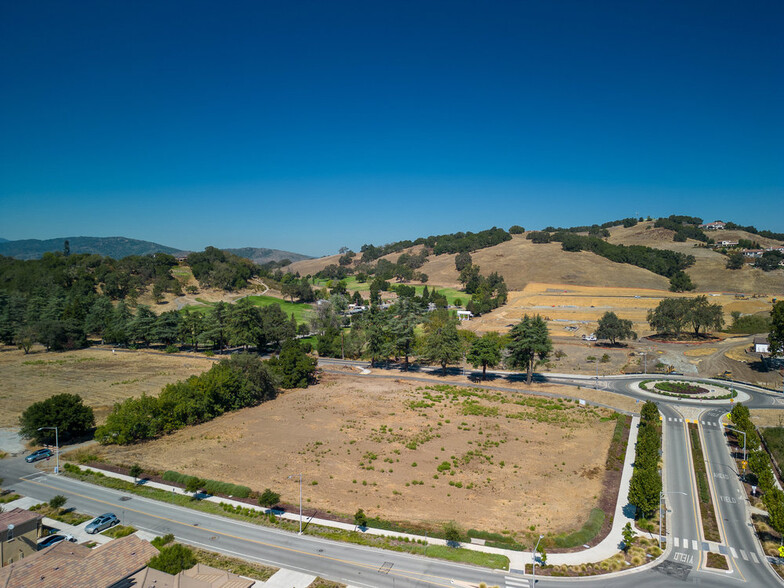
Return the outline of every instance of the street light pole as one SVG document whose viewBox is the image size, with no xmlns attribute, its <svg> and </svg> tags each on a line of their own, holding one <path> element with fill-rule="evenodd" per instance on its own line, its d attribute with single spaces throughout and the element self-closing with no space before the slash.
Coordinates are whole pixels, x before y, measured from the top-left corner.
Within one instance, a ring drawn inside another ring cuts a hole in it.
<svg viewBox="0 0 784 588">
<path fill-rule="evenodd" d="M 743 435 L 744 441 L 743 452 L 744 458 L 743 456 L 743 461 L 746 462 L 747 461 L 746 440 L 746 433 L 744 432 L 728 426 L 726 426 L 727 429 Z M 745 466 L 744 469 L 745 471 Z"/>
<path fill-rule="evenodd" d="M 299 533 L 297 534 L 302 535 L 302 472 L 299 475 Z M 292 479 L 296 475 L 291 475 L 287 479 Z"/>
<path fill-rule="evenodd" d="M 56 458 L 55 475 L 59 475 L 60 471 L 59 464 L 59 441 L 58 426 L 54 426 L 50 427 L 42 427 L 38 428 L 38 431 L 50 429 L 55 429 L 56 445 Z"/>
<path fill-rule="evenodd" d="M 535 573 L 536 559 L 536 555 L 538 550 L 538 546 L 540 542 L 544 535 L 540 535 L 533 552 L 533 558 L 532 573 L 533 579 L 532 583 L 534 587 L 535 585 Z"/>
<path fill-rule="evenodd" d="M 689 496 L 684 492 L 677 491 L 673 491 L 667 492 L 661 491 L 660 494 L 660 530 L 658 539 L 659 543 L 659 547 L 661 550 L 662 540 L 663 518 L 662 509 L 663 497 L 667 494 L 681 494 L 685 496 Z"/>
</svg>

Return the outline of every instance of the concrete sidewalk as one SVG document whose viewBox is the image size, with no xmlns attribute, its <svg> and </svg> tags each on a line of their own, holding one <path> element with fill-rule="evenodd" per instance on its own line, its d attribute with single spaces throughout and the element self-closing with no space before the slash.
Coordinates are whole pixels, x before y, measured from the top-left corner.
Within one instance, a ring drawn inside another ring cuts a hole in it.
<svg viewBox="0 0 784 588">
<path fill-rule="evenodd" d="M 622 529 L 628 521 L 634 523 L 634 508 L 629 506 L 626 498 L 632 473 L 639 422 L 639 417 L 633 416 L 612 527 L 607 537 L 594 547 L 573 553 L 548 553 L 548 564 L 559 565 L 565 564 L 570 565 L 602 561 L 619 552 L 622 541 Z M 402 539 L 411 541 L 426 540 L 429 545 L 447 545 L 447 540 L 373 528 L 358 528 L 352 524 L 311 517 L 303 517 L 303 527 L 310 523 L 322 526 Z M 503 555 L 510 557 L 510 571 L 521 573 L 532 560 L 532 553 L 502 549 L 474 543 L 462 543 L 461 547 L 472 550 Z M 261 512 L 270 513 L 270 509 L 226 498 L 206 496 L 203 500 L 254 509 Z M 191 494 L 180 488 L 161 483 L 146 481 L 144 485 L 176 494 L 191 496 Z M 87 466 L 79 466 L 84 469 L 102 473 L 106 476 L 124 480 L 133 483 L 132 477 Z M 299 521 L 299 514 L 286 512 L 276 516 L 295 522 Z"/>
<path fill-rule="evenodd" d="M 635 415 L 632 420 L 616 506 L 613 521 L 613 525 L 607 537 L 594 547 L 571 553 L 547 553 L 547 565 L 573 565 L 598 562 L 609 558 L 619 552 L 623 538 L 623 528 L 628 521 L 634 525 L 634 518 L 635 508 L 629 504 L 627 499 L 632 472 L 640 418 Z M 526 564 L 531 564 L 533 560 L 533 554 L 528 552 L 505 551 L 510 558 L 510 571 L 522 573 Z"/>
</svg>

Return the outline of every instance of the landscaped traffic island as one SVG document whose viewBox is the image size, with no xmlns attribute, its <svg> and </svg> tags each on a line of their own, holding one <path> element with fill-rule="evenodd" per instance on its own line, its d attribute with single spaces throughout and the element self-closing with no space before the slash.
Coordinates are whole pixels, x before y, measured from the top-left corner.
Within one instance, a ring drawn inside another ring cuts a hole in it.
<svg viewBox="0 0 784 588">
<path fill-rule="evenodd" d="M 735 398 L 738 394 L 735 390 L 723 385 L 718 384 L 699 382 L 693 382 L 681 380 L 645 380 L 637 384 L 640 390 L 650 393 L 670 397 L 694 399 L 707 400 L 726 400 Z"/>
</svg>

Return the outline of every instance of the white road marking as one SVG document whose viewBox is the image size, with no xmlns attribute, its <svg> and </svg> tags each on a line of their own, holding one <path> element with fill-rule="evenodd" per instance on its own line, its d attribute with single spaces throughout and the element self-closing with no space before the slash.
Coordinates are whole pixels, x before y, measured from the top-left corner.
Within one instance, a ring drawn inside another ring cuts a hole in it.
<svg viewBox="0 0 784 588">
<path fill-rule="evenodd" d="M 748 561 L 748 558 L 744 550 L 741 549 L 740 552 L 742 558 L 746 561 Z"/>
<path fill-rule="evenodd" d="M 679 538 L 677 537 L 673 537 L 674 546 L 677 548 L 680 547 Z"/>
<path fill-rule="evenodd" d="M 731 551 L 733 559 L 738 557 L 738 554 L 735 548 L 734 547 L 730 547 L 730 551 Z"/>
<path fill-rule="evenodd" d="M 755 564 L 760 562 L 759 561 L 755 553 L 754 552 L 750 552 L 750 555 Z"/>
<path fill-rule="evenodd" d="M 698 550 L 698 544 L 696 540 L 692 540 L 692 546 L 693 550 Z"/>
<path fill-rule="evenodd" d="M 526 587 L 526 588 L 530 586 L 529 580 L 521 578 L 512 577 L 506 576 L 505 579 L 505 585 L 508 587 Z"/>
</svg>

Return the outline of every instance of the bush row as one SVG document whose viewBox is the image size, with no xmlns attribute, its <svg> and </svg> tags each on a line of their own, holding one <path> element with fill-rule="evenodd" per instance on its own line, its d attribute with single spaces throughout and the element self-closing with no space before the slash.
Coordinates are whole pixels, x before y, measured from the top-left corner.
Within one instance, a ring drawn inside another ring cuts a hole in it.
<svg viewBox="0 0 784 588">
<path fill-rule="evenodd" d="M 251 489 L 246 486 L 238 485 L 231 483 L 212 480 L 203 480 L 202 489 L 206 492 L 213 495 L 218 494 L 243 498 L 249 497 L 251 493 Z M 189 481 L 194 481 L 199 479 L 197 477 L 168 470 L 162 476 L 164 480 L 185 486 L 187 486 Z"/>
<path fill-rule="evenodd" d="M 643 406 L 641 410 L 641 418 L 636 446 L 634 469 L 630 483 L 628 499 L 630 503 L 636 506 L 638 510 L 638 514 L 646 517 L 651 515 L 658 506 L 662 483 L 657 468 L 661 446 L 661 434 L 658 409 L 655 403 L 648 401 Z"/>
<path fill-rule="evenodd" d="M 594 538 L 600 531 L 605 519 L 605 514 L 603 510 L 599 508 L 593 508 L 587 521 L 580 530 L 565 536 L 560 536 L 555 538 L 555 543 L 558 547 L 565 548 L 570 548 L 586 544 Z"/>
</svg>

